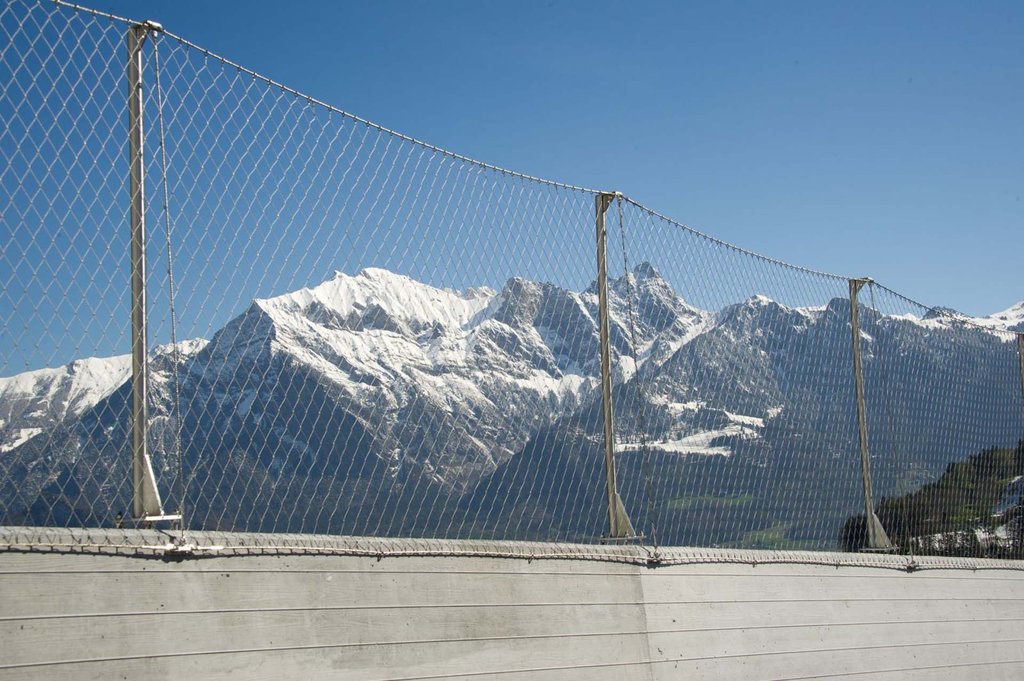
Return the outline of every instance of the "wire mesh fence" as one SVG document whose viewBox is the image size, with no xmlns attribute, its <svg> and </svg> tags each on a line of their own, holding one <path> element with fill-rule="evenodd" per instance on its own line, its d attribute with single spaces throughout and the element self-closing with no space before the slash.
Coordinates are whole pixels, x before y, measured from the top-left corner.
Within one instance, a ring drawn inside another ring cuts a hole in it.
<svg viewBox="0 0 1024 681">
<path fill-rule="evenodd" d="M 890 533 L 890 539 L 905 552 L 945 555 L 1020 555 L 1021 465 L 1024 461 L 1018 333 L 1009 332 L 1000 324 L 981 325 L 947 310 L 928 309 L 886 288 L 872 285 L 861 326 L 865 349 L 865 379 L 872 402 L 868 410 L 875 415 L 870 437 L 874 463 L 873 472 L 879 516 Z"/>
<path fill-rule="evenodd" d="M 624 385 L 618 425 L 626 452 L 621 455 L 639 475 L 650 478 L 651 512 L 660 539 L 667 544 L 737 547 L 820 548 L 835 546 L 836 530 L 848 513 L 857 508 L 862 483 L 857 455 L 848 289 L 846 279 L 777 264 L 708 238 L 629 202 L 622 212 L 622 234 L 627 265 L 633 268 L 639 311 L 654 313 L 649 327 L 664 329 L 648 342 L 640 341 L 642 363 L 632 386 Z"/>
<path fill-rule="evenodd" d="M 140 118 L 129 118 L 126 38 L 131 22 L 72 7 L 12 0 L 0 12 L 6 47 L 0 48 L 0 146 L 9 162 L 0 174 L 5 246 L 0 265 L 0 524 L 46 527 L 133 527 L 154 523 L 134 512 L 131 339 L 130 173 L 134 159 L 146 176 L 148 384 L 146 440 L 163 511 L 178 527 L 198 530 L 592 543 L 614 539 L 669 546 L 857 550 L 865 547 L 865 502 L 847 279 L 774 261 L 711 238 L 620 196 L 606 198 L 606 241 L 596 237 L 600 192 L 514 173 L 413 140 L 295 92 L 155 27 L 144 29 Z M 974 556 L 1019 553 L 1024 402 L 1014 321 L 982 323 L 922 307 L 871 284 L 858 298 L 868 436 L 862 447 L 873 475 L 872 504 L 896 551 Z M 609 534 L 608 459 L 613 463 L 629 531 Z M 136 157 L 127 152 L 130 127 L 145 125 L 144 145 Z M 601 345 L 608 349 L 610 392 L 602 393 Z M 604 436 L 606 404 L 615 415 L 611 447 Z M 602 340 L 601 286 L 607 289 L 607 338 Z M 608 277 L 598 277 L 598 244 L 607 252 Z"/>
<path fill-rule="evenodd" d="M 93 496 L 91 487 L 79 487 L 79 481 L 102 480 L 107 499 L 130 493 L 130 479 L 107 468 L 110 462 L 95 456 L 79 456 L 75 450 L 78 423 L 68 418 L 80 408 L 117 391 L 130 374 L 130 362 L 122 355 L 128 348 L 126 307 L 128 231 L 125 225 L 127 190 L 124 31 L 92 16 L 15 2 L 0 10 L 0 120 L 0 144 L 5 162 L 0 169 L 3 250 L 0 259 L 0 335 L 3 406 L 0 421 L 2 432 L 2 513 L 5 523 L 74 524 L 111 521 L 120 510 Z M 114 423 L 129 418 L 123 402 L 108 413 Z M 89 505 L 88 516 L 75 511 Z"/>
</svg>

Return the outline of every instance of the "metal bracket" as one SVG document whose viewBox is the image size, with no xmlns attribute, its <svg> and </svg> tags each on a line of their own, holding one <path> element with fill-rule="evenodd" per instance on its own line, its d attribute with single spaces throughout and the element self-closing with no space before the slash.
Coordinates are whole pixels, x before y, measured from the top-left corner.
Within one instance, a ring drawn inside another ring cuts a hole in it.
<svg viewBox="0 0 1024 681">
<path fill-rule="evenodd" d="M 600 541 L 601 544 L 628 544 L 634 542 L 643 542 L 645 535 L 641 533 L 639 534 L 619 537 L 601 536 Z"/>
<path fill-rule="evenodd" d="M 147 31 L 158 32 L 156 33 L 164 32 L 164 27 L 158 22 L 151 20 L 146 20 L 132 25 L 131 28 L 136 29 L 143 29 Z"/>
<path fill-rule="evenodd" d="M 162 522 L 179 521 L 183 518 L 181 514 L 167 514 L 163 515 L 147 515 L 137 520 L 140 522 Z"/>
</svg>

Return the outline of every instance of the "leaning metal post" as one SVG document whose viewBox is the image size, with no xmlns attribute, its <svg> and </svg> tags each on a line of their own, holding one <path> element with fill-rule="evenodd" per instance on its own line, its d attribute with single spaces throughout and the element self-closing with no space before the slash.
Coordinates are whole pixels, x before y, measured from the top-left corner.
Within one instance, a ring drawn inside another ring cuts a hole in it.
<svg viewBox="0 0 1024 681">
<path fill-rule="evenodd" d="M 596 226 L 599 308 L 600 357 L 604 430 L 604 452 L 609 523 L 609 538 L 614 539 L 630 538 L 634 536 L 634 531 L 617 490 L 614 454 L 614 427 L 611 388 L 610 335 L 608 304 L 605 213 L 615 197 L 614 193 L 601 193 L 596 196 Z"/>
<path fill-rule="evenodd" d="M 148 33 L 153 30 L 161 30 L 159 24 L 149 22 L 131 26 L 127 33 L 128 62 L 127 66 L 129 127 L 131 263 L 132 391 L 131 403 L 133 519 L 140 521 L 171 520 L 175 519 L 164 515 L 148 450 L 147 437 L 147 417 L 148 367 L 146 329 L 146 272 L 144 170 L 143 81 L 142 47 Z"/>
<path fill-rule="evenodd" d="M 866 404 L 861 351 L 858 296 L 860 289 L 871 282 L 870 278 L 849 279 L 849 287 L 851 310 L 852 349 L 855 384 L 863 491 L 864 491 L 865 518 L 867 537 L 867 550 L 889 550 L 893 548 L 891 543 L 874 510 L 869 451 Z"/>
</svg>

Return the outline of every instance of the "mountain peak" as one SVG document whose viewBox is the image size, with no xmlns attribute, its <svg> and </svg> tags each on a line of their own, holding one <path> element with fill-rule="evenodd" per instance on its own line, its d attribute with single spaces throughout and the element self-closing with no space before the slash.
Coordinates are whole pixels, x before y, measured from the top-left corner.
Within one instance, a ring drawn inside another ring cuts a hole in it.
<svg viewBox="0 0 1024 681">
<path fill-rule="evenodd" d="M 91 357 L 74 360 L 64 366 L 31 370 L 8 377 L 0 377 L 0 394 L 7 390 L 20 391 L 26 394 L 33 392 L 36 385 L 40 383 L 56 381 L 66 377 L 75 380 L 80 380 L 89 383 L 114 384 L 129 376 L 131 365 L 131 355 L 119 355 L 111 357 Z"/>
<path fill-rule="evenodd" d="M 994 313 L 983 319 L 990 321 L 993 324 L 1011 330 L 1024 332 L 1024 300 L 1021 300 L 1008 308 L 1000 312 Z"/>
<path fill-rule="evenodd" d="M 671 287 L 654 266 L 648 262 L 644 261 L 634 267 L 632 271 L 617 278 L 609 278 L 609 285 L 612 290 L 624 295 L 627 290 L 627 286 L 638 289 L 657 290 L 665 290 L 672 291 Z M 586 292 L 597 293 L 597 282 L 593 281 Z M 676 295 L 673 290 L 672 295 Z"/>
<path fill-rule="evenodd" d="M 367 267 L 360 270 L 356 275 L 352 276 L 340 271 L 336 271 L 335 278 L 341 278 L 362 279 L 376 281 L 389 282 L 416 281 L 409 277 L 383 268 L 371 267 Z"/>
<path fill-rule="evenodd" d="M 654 279 L 661 279 L 662 277 L 655 267 L 649 261 L 643 261 L 635 266 L 633 272 L 639 280 Z"/>
<path fill-rule="evenodd" d="M 302 314 L 313 310 L 322 315 L 325 309 L 342 317 L 361 314 L 370 309 L 395 319 L 416 324 L 438 322 L 447 327 L 456 327 L 464 325 L 486 306 L 494 294 L 487 289 L 474 289 L 464 292 L 438 288 L 417 281 L 405 275 L 378 268 L 365 268 L 355 275 L 338 272 L 330 279 L 320 284 L 272 298 L 256 301 L 259 306 L 270 313 Z"/>
<path fill-rule="evenodd" d="M 930 308 L 923 316 L 922 319 L 926 320 L 941 319 L 967 319 L 968 317 L 962 313 L 952 308 L 939 306 Z"/>
<path fill-rule="evenodd" d="M 974 317 L 946 307 L 935 307 L 928 310 L 921 320 L 948 324 L 953 323 L 966 323 L 987 328 L 996 332 L 1008 331 L 1013 332 L 1024 332 L 1024 301 L 1020 301 L 1005 310 L 982 317 Z"/>
</svg>

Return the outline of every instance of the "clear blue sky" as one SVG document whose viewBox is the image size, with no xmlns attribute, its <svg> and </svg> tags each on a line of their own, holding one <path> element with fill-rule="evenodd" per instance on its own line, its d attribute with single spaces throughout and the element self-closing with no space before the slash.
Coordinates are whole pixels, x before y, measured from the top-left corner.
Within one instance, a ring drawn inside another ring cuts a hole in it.
<svg viewBox="0 0 1024 681">
<path fill-rule="evenodd" d="M 922 302 L 987 315 L 1024 298 L 1020 261 L 1024 241 L 1024 3 L 759 3 L 443 2 L 158 2 L 154 0 L 89 0 L 97 9 L 161 23 L 180 36 L 340 108 L 448 149 L 513 170 L 594 188 L 616 190 L 715 236 L 773 257 L 847 276 L 867 275 Z M 343 154 L 356 125 L 340 116 L 318 118 L 302 101 L 226 70 L 168 42 L 168 137 L 181 337 L 209 337 L 253 300 L 318 283 L 334 272 L 378 265 L 442 286 L 501 285 L 512 274 L 582 288 L 593 278 L 590 230 L 561 232 L 566 216 L 545 221 L 512 205 L 539 209 L 538 200 L 456 171 L 452 186 L 474 187 L 453 218 L 431 192 L 450 189 L 438 155 L 421 167 L 422 154 L 361 140 Z M 0 277 L 0 375 L 126 350 L 128 341 L 123 26 L 78 18 L 73 31 L 63 22 L 75 14 L 42 2 L 26 21 L 24 4 L 2 14 L 4 35 L 15 36 L 1 58 L 0 137 L 0 188 L 7 197 L 0 228 L 8 230 Z M 846 291 L 842 281 L 808 292 L 797 283 L 718 255 L 712 263 L 649 238 L 632 256 L 676 268 L 676 289 L 708 310 L 759 292 L 791 304 L 819 304 Z M 169 341 L 165 275 L 157 251 L 150 258 L 150 341 Z M 161 250 L 158 193 L 150 186 L 151 243 Z M 434 178 L 421 200 L 405 170 Z M 429 206 L 428 218 L 397 234 L 394 226 Z M 573 217 L 590 213 L 590 197 L 580 195 L 572 210 Z M 711 285 L 685 288 L 687 279 Z"/>
<path fill-rule="evenodd" d="M 520 171 L 598 188 L 617 189 L 692 226 L 765 254 L 842 274 L 869 275 L 925 303 L 948 305 L 973 314 L 988 314 L 1024 298 L 1020 262 L 1024 247 L 1024 2 L 780 3 L 442 2 L 167 2 L 92 0 L 92 6 L 136 18 L 150 18 L 216 52 L 351 112 L 458 152 Z"/>
</svg>

